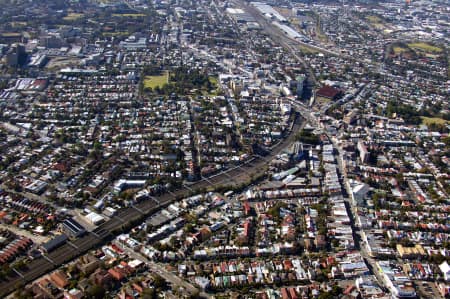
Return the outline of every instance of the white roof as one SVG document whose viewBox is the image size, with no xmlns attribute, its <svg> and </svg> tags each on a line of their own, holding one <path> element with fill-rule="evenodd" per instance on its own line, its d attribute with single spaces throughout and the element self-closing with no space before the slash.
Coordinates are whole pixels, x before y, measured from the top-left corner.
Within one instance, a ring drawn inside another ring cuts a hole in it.
<svg viewBox="0 0 450 299">
<path fill-rule="evenodd" d="M 446 260 L 444 263 L 443 261 L 443 263 L 439 265 L 440 270 L 445 274 L 450 275 L 450 267 L 448 263 L 447 262 Z"/>
<path fill-rule="evenodd" d="M 358 184 L 358 185 L 354 187 L 352 191 L 354 192 L 352 193 L 363 193 L 363 194 L 368 192 L 369 190 L 367 189 L 369 189 L 367 185 L 365 184 Z"/>
<path fill-rule="evenodd" d="M 135 259 L 131 261 L 127 264 L 131 267 L 134 268 L 138 267 L 143 264 L 143 262 L 137 259 Z"/>
<path fill-rule="evenodd" d="M 94 212 L 92 212 L 90 213 L 85 216 L 87 220 L 88 219 L 91 223 L 96 223 L 101 221 L 105 218 L 100 215 Z"/>
</svg>

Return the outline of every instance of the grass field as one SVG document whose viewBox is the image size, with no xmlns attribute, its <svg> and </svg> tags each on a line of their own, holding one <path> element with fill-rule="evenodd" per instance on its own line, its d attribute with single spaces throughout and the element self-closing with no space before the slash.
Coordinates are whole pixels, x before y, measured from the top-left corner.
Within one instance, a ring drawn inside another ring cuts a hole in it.
<svg viewBox="0 0 450 299">
<path fill-rule="evenodd" d="M 411 49 L 418 50 L 429 53 L 440 53 L 444 50 L 442 48 L 435 46 L 432 45 L 428 43 L 422 42 L 417 42 L 415 43 L 409 43 L 408 45 Z"/>
<path fill-rule="evenodd" d="M 70 13 L 65 17 L 62 19 L 68 21 L 73 21 L 81 18 L 85 15 L 81 13 Z"/>
<path fill-rule="evenodd" d="M 379 30 L 387 30 L 387 27 L 386 20 L 385 20 L 379 16 L 375 15 L 369 15 L 365 17 L 365 18 L 372 27 Z"/>
<path fill-rule="evenodd" d="M 10 22 L 11 26 L 15 28 L 16 27 L 23 27 L 27 25 L 27 23 L 25 22 L 11 22 L 11 24 Z"/>
<path fill-rule="evenodd" d="M 409 51 L 409 49 L 403 47 L 397 46 L 396 46 L 392 48 L 394 49 L 393 50 L 395 54 L 399 54 Z"/>
<path fill-rule="evenodd" d="M 220 90 L 219 84 L 218 82 L 218 78 L 213 76 L 209 76 L 208 79 L 212 85 L 212 89 L 209 93 L 208 95 L 211 96 L 217 96 L 219 94 Z"/>
<path fill-rule="evenodd" d="M 135 14 L 129 13 L 126 13 L 122 14 L 112 14 L 113 17 L 119 17 L 136 18 L 143 17 L 147 16 L 145 14 L 141 14 L 137 13 Z"/>
<path fill-rule="evenodd" d="M 435 123 L 433 124 L 438 124 L 442 125 L 449 124 L 450 122 L 450 121 L 447 121 L 444 119 L 436 117 L 421 117 L 422 121 L 423 124 L 428 125 Z"/>
<path fill-rule="evenodd" d="M 367 16 L 366 19 L 371 23 L 375 24 L 379 24 L 383 23 L 382 19 L 380 17 L 373 15 L 369 15 L 371 16 Z"/>
<path fill-rule="evenodd" d="M 213 84 L 216 88 L 218 85 L 218 78 L 213 76 L 211 76 L 208 78 L 212 85 Z"/>
<path fill-rule="evenodd" d="M 151 88 L 153 89 L 157 87 L 157 86 L 162 87 L 163 85 L 168 83 L 169 78 L 169 74 L 167 71 L 163 74 L 159 76 L 145 76 L 144 81 L 144 88 Z"/>
<path fill-rule="evenodd" d="M 385 30 L 386 28 L 384 21 L 380 17 L 372 15 L 366 17 L 367 20 L 372 27 L 379 30 Z"/>
</svg>

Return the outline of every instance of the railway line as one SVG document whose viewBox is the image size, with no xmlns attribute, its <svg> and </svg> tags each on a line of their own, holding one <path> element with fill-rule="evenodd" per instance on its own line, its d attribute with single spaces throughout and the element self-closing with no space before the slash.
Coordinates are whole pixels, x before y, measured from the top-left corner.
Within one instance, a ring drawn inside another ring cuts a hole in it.
<svg viewBox="0 0 450 299">
<path fill-rule="evenodd" d="M 260 173 L 266 169 L 268 161 L 279 154 L 287 147 L 295 141 L 295 134 L 292 134 L 303 127 L 304 123 L 301 122 L 301 117 L 296 113 L 294 124 L 287 134 L 286 138 L 276 145 L 272 149 L 266 157 L 256 156 L 236 167 L 221 172 L 208 178 L 205 178 L 189 186 L 185 186 L 173 192 L 154 197 L 151 199 L 138 203 L 133 206 L 120 210 L 114 217 L 100 225 L 96 229 L 80 238 L 70 241 L 39 258 L 33 260 L 27 265 L 26 269 L 15 269 L 16 275 L 0 282 L 0 297 L 4 297 L 24 285 L 40 277 L 66 263 L 67 263 L 92 249 L 107 243 L 116 235 L 125 230 L 138 221 L 142 221 L 160 209 L 166 206 L 180 198 L 188 196 L 194 192 L 198 192 L 205 189 L 221 186 L 232 187 L 241 185 L 244 182 L 250 181 L 251 177 Z"/>
</svg>

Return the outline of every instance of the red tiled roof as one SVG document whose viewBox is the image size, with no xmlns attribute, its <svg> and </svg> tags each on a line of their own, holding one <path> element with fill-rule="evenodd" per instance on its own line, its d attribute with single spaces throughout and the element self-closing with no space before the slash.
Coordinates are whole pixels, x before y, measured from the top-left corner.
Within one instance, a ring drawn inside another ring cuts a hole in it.
<svg viewBox="0 0 450 299">
<path fill-rule="evenodd" d="M 320 97 L 329 98 L 331 99 L 335 97 L 339 94 L 340 91 L 333 87 L 324 85 L 321 89 L 319 89 L 316 94 L 316 95 Z"/>
</svg>

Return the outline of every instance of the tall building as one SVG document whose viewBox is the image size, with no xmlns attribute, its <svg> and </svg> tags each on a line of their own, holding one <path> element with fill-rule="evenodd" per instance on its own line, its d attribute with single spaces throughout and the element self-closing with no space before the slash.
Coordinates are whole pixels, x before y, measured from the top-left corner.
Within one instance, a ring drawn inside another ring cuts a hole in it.
<svg viewBox="0 0 450 299">
<path fill-rule="evenodd" d="M 26 63 L 27 55 L 25 50 L 25 46 L 22 44 L 13 44 L 6 54 L 5 57 L 5 61 L 7 66 L 12 67 L 17 67 L 25 64 Z"/>
<path fill-rule="evenodd" d="M 359 140 L 357 144 L 357 147 L 359 151 L 360 157 L 360 159 L 362 163 L 366 163 L 368 161 L 369 157 L 369 151 L 368 151 L 366 146 L 362 140 Z"/>
<path fill-rule="evenodd" d="M 304 87 L 305 82 L 306 78 L 304 75 L 300 75 L 296 77 L 297 84 L 296 89 L 297 96 L 301 97 L 303 93 Z"/>
<path fill-rule="evenodd" d="M 59 48 L 67 46 L 67 42 L 63 39 L 59 37 L 48 35 L 50 36 L 45 36 L 40 38 L 40 45 L 45 47 L 48 48 Z"/>
</svg>

